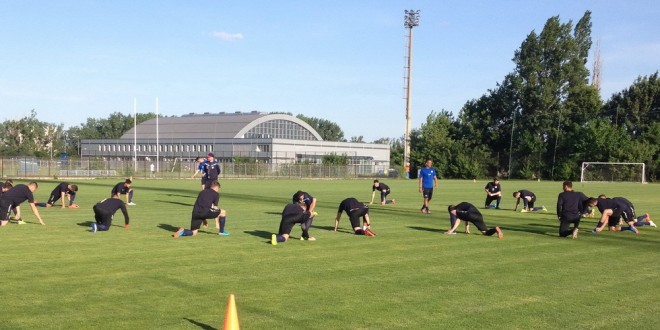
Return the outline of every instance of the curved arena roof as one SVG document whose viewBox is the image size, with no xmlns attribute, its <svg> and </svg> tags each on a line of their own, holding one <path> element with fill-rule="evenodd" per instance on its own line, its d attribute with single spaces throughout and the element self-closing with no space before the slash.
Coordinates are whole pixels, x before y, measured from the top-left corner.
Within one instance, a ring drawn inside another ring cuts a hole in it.
<svg viewBox="0 0 660 330">
<path fill-rule="evenodd" d="M 140 124 L 126 132 L 120 139 L 134 139 L 135 129 L 137 129 L 136 139 L 156 139 L 157 129 L 159 138 L 164 139 L 172 138 L 179 139 L 226 138 L 271 138 L 301 140 L 311 140 L 322 141 L 321 137 L 313 128 L 303 121 L 295 117 L 284 114 L 270 114 L 255 111 L 248 113 L 237 112 L 233 113 L 220 113 L 190 114 L 177 117 L 162 117 L 158 119 L 158 130 L 155 119 L 151 119 Z"/>
</svg>

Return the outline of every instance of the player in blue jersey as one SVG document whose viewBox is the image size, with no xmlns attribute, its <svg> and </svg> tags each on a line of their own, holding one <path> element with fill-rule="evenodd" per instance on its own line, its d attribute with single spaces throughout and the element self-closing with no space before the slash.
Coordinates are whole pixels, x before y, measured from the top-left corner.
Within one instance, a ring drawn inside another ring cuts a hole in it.
<svg viewBox="0 0 660 330">
<path fill-rule="evenodd" d="M 420 170 L 419 175 L 419 192 L 423 194 L 423 204 L 420 210 L 423 213 L 431 213 L 429 207 L 429 203 L 432 198 L 434 188 L 437 188 L 438 184 L 438 177 L 436 169 L 432 167 L 433 161 L 429 159 L 425 161 L 425 167 Z"/>
<path fill-rule="evenodd" d="M 205 170 L 205 164 L 203 164 L 207 161 L 202 157 L 198 157 L 196 158 L 197 168 L 195 172 L 192 176 L 191 178 L 195 178 L 198 173 L 202 174 L 201 175 L 201 190 L 205 190 L 205 179 L 206 175 Z"/>
</svg>

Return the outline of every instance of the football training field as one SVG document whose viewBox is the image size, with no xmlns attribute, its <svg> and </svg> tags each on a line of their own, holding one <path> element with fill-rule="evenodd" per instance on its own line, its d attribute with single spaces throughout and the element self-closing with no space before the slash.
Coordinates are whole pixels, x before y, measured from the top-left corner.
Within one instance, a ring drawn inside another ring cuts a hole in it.
<svg viewBox="0 0 660 330">
<path fill-rule="evenodd" d="M 123 215 L 117 212 L 110 232 L 89 233 L 93 204 L 109 195 L 113 185 L 121 180 L 69 180 L 79 186 L 78 209 L 38 208 L 47 226 L 40 226 L 25 202 L 21 207 L 26 226 L 12 223 L 0 229 L 1 267 L 0 329 L 221 329 L 229 294 L 234 293 L 242 329 L 540 329 L 596 328 L 601 329 L 660 329 L 660 229 L 644 226 L 636 236 L 631 231 L 591 233 L 597 218 L 583 220 L 578 240 L 558 237 L 558 222 L 554 212 L 561 182 L 502 181 L 504 210 L 480 209 L 488 226 L 501 226 L 505 238 L 481 236 L 473 225 L 470 234 L 448 235 L 442 234 L 448 227 L 447 204 L 468 201 L 483 208 L 485 181 L 441 181 L 431 203 L 432 214 L 420 214 L 421 199 L 415 180 L 381 180 L 391 187 L 397 205 L 372 205 L 370 212 L 375 237 L 354 236 L 344 213 L 338 233 L 331 230 L 340 200 L 353 196 L 366 203 L 371 197 L 371 180 L 222 180 L 220 206 L 228 212 L 226 229 L 231 236 L 218 237 L 213 222 L 196 237 L 171 238 L 177 227 L 189 227 L 192 207 L 199 189 L 199 180 L 134 180 L 135 206 L 128 206 L 132 228 L 123 230 Z M 272 247 L 269 237 L 278 229 L 281 210 L 299 188 L 318 198 L 317 213 L 311 232 L 317 241 L 299 241 L 300 229 L 295 227 L 290 241 Z M 589 195 L 625 196 L 635 204 L 638 215 L 648 212 L 660 224 L 660 184 L 575 183 L 574 189 Z M 532 190 L 548 213 L 519 213 L 512 210 L 516 200 L 510 194 L 519 189 Z M 58 181 L 41 181 L 35 199 L 45 202 Z"/>
</svg>

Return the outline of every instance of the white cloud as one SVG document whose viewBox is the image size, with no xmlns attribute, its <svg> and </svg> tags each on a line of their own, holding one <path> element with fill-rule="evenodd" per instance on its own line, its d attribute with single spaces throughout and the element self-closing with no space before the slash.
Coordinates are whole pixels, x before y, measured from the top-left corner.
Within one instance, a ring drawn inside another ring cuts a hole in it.
<svg viewBox="0 0 660 330">
<path fill-rule="evenodd" d="M 212 36 L 221 40 L 226 41 L 232 42 L 235 41 L 242 40 L 244 37 L 242 33 L 228 33 L 222 31 L 218 32 L 217 31 L 212 33 Z"/>
</svg>

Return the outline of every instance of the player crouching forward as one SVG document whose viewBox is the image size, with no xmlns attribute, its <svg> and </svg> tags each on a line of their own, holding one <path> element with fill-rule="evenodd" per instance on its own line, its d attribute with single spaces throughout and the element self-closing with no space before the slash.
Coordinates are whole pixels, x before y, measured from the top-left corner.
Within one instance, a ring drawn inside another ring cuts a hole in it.
<svg viewBox="0 0 660 330">
<path fill-rule="evenodd" d="M 376 236 L 376 234 L 371 231 L 370 226 L 369 210 L 368 206 L 360 202 L 354 198 L 347 198 L 340 203 L 335 221 L 334 231 L 337 231 L 339 222 L 343 212 L 346 212 L 348 216 L 355 234 L 357 235 Z M 363 227 L 360 227 L 360 216 L 363 220 Z"/>
<path fill-rule="evenodd" d="M 475 206 L 467 202 L 463 202 L 456 205 L 449 205 L 448 210 L 450 217 L 451 229 L 446 232 L 446 234 L 454 234 L 459 225 L 461 220 L 473 223 L 481 233 L 487 236 L 491 236 L 497 233 L 498 238 L 503 238 L 503 233 L 499 227 L 488 229 L 484 222 L 481 214 Z M 469 232 L 467 226 L 466 227 L 466 232 Z"/>
<path fill-rule="evenodd" d="M 302 201 L 297 203 L 291 203 L 286 205 L 282 212 L 282 216 L 278 232 L 278 234 L 273 234 L 271 238 L 271 244 L 274 245 L 285 242 L 289 239 L 291 231 L 296 223 L 305 224 L 314 216 L 307 210 L 306 204 Z M 302 235 L 301 239 L 304 240 L 314 241 L 315 238 L 309 236 L 309 226 L 301 226 L 302 230 Z"/>
<path fill-rule="evenodd" d="M 65 182 L 61 182 L 58 186 L 55 187 L 46 203 L 35 203 L 35 205 L 42 207 L 52 207 L 57 201 L 61 199 L 61 208 L 67 208 L 65 207 L 74 208 L 78 208 L 78 205 L 74 203 L 75 198 L 78 190 L 78 185 L 73 185 Z M 65 202 L 66 197 L 69 201 L 67 206 Z"/>
<path fill-rule="evenodd" d="M 206 219 L 215 219 L 216 229 L 219 229 L 218 235 L 224 236 L 228 236 L 229 232 L 225 232 L 226 215 L 226 211 L 218 208 L 219 204 L 219 196 L 220 184 L 217 180 L 211 182 L 209 188 L 200 191 L 193 208 L 191 220 L 191 229 L 187 230 L 180 228 L 172 235 L 175 239 L 181 236 L 196 236 L 200 228 Z"/>
<path fill-rule="evenodd" d="M 91 232 L 94 233 L 98 231 L 109 231 L 113 217 L 117 210 L 121 210 L 124 216 L 125 223 L 124 228 L 129 229 L 129 216 L 125 204 L 117 195 L 98 203 L 93 206 L 93 210 L 95 214 L 95 223 L 92 223 L 91 228 Z"/>
</svg>

